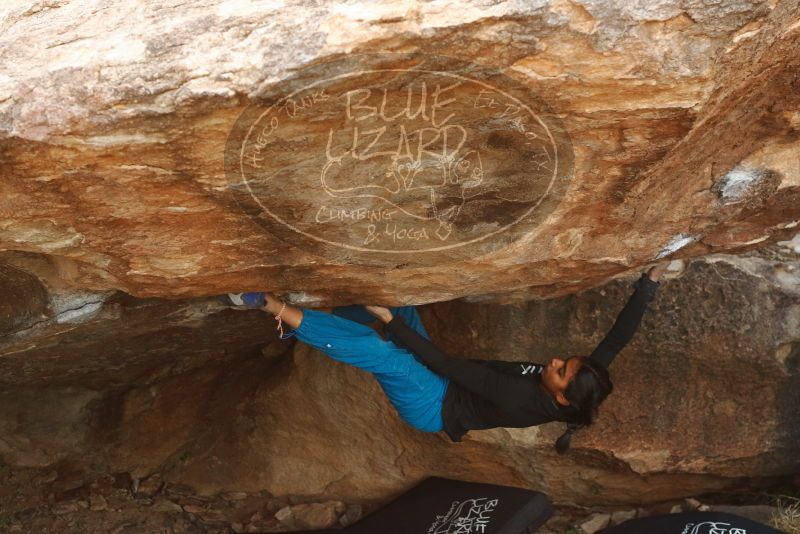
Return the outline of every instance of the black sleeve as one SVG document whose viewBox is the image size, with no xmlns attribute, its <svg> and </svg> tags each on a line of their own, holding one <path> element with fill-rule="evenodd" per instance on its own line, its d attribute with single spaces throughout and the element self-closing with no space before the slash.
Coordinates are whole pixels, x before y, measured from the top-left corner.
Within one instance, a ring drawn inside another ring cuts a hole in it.
<svg viewBox="0 0 800 534">
<path fill-rule="evenodd" d="M 647 274 L 643 274 L 634 284 L 635 290 L 625 306 L 619 314 L 612 328 L 589 356 L 607 368 L 616 356 L 632 338 L 640 323 L 649 302 L 654 298 L 659 282 L 652 281 Z"/>
<path fill-rule="evenodd" d="M 433 371 L 457 383 L 466 389 L 491 401 L 502 408 L 515 408 L 521 406 L 533 406 L 537 404 L 537 384 L 528 377 L 510 375 L 494 369 L 489 365 L 449 356 L 438 349 L 433 343 L 405 324 L 401 316 L 396 315 L 390 322 L 385 325 L 385 330 L 389 332 L 405 347 L 416 354 Z"/>
</svg>

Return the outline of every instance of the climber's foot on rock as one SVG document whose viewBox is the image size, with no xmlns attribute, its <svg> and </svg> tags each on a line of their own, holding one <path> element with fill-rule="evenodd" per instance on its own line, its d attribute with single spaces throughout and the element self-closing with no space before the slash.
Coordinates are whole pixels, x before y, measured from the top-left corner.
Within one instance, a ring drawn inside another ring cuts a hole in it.
<svg viewBox="0 0 800 534">
<path fill-rule="evenodd" d="M 260 309 L 266 307 L 267 303 L 267 294 L 263 292 L 250 292 L 246 293 L 229 293 L 219 297 L 220 302 L 221 302 L 227 306 L 239 309 Z"/>
<path fill-rule="evenodd" d="M 286 339 L 295 334 L 292 332 L 284 335 L 282 328 L 284 324 L 293 329 L 299 328 L 303 318 L 303 312 L 294 306 L 288 305 L 282 300 L 267 292 L 251 292 L 249 293 L 229 293 L 217 298 L 225 305 L 237 309 L 257 309 L 271 313 L 278 321 L 278 329 L 281 330 L 281 339 Z"/>
<path fill-rule="evenodd" d="M 279 314 L 283 308 L 284 310 L 284 301 L 276 297 L 267 291 L 263 293 L 265 300 L 264 304 L 261 308 L 262 310 L 270 313 L 274 315 Z"/>
</svg>

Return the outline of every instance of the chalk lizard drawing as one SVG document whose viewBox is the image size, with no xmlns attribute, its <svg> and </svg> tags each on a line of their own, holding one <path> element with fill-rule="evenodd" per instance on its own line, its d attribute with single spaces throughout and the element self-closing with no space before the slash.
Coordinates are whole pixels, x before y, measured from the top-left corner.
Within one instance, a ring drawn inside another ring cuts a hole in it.
<svg viewBox="0 0 800 534">
<path fill-rule="evenodd" d="M 410 155 L 379 155 L 384 161 L 372 165 L 376 172 L 371 172 L 367 165 L 350 151 L 341 156 L 329 158 L 322 170 L 320 179 L 324 192 L 335 198 L 380 198 L 411 217 L 424 221 L 435 220 L 440 224 L 435 233 L 440 240 L 445 240 L 453 230 L 453 224 L 469 197 L 475 195 L 474 191 L 484 180 L 484 172 L 480 154 L 477 150 L 470 150 L 456 160 L 455 151 L 448 154 L 446 141 L 441 155 L 423 151 L 417 159 Z M 357 177 L 352 173 L 358 167 L 362 185 L 351 185 Z M 438 135 L 428 142 L 428 146 L 438 140 Z"/>
</svg>

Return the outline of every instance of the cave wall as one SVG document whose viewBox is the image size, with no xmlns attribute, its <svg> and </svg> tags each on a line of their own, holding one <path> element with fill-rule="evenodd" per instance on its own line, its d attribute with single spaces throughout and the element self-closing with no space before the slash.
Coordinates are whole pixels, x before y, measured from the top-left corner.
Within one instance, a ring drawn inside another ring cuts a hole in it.
<svg viewBox="0 0 800 534">
<path fill-rule="evenodd" d="M 330 359 L 300 342 L 276 340 L 271 318 L 260 312 L 227 310 L 210 300 L 168 301 L 111 295 L 100 310 L 73 323 L 67 332 L 48 322 L 23 330 L 3 359 L 2 456 L 11 465 L 43 467 L 66 461 L 103 466 L 110 472 L 128 472 L 141 479 L 155 473 L 204 494 L 235 491 L 378 503 L 430 474 L 543 489 L 559 503 L 587 505 L 644 505 L 707 492 L 752 487 L 799 471 L 800 445 L 797 385 L 800 361 L 800 267 L 791 242 L 742 256 L 717 255 L 673 265 L 633 341 L 612 367 L 615 392 L 604 405 L 597 425 L 575 436 L 571 453 L 561 458 L 552 448 L 564 425 L 555 423 L 527 429 L 497 429 L 470 433 L 462 443 L 453 444 L 443 435 L 417 432 L 402 423 L 370 375 Z M 513 305 L 454 301 L 420 307 L 423 319 L 436 343 L 459 356 L 542 362 L 552 357 L 588 353 L 607 331 L 631 290 L 630 276 L 568 297 Z"/>
</svg>

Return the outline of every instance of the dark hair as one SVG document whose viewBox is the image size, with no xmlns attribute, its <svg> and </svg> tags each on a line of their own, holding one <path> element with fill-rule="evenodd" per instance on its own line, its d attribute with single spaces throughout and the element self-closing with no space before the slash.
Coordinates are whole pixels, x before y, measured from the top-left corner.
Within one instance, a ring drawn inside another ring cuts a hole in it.
<svg viewBox="0 0 800 534">
<path fill-rule="evenodd" d="M 580 428 L 591 425 L 596 418 L 599 406 L 612 391 L 613 387 L 607 369 L 594 360 L 584 357 L 579 357 L 583 363 L 566 388 L 564 395 L 571 405 L 577 412 L 574 420 L 569 422 L 566 430 L 558 439 L 554 445 L 559 454 L 565 453 L 569 448 L 572 434 Z"/>
</svg>

